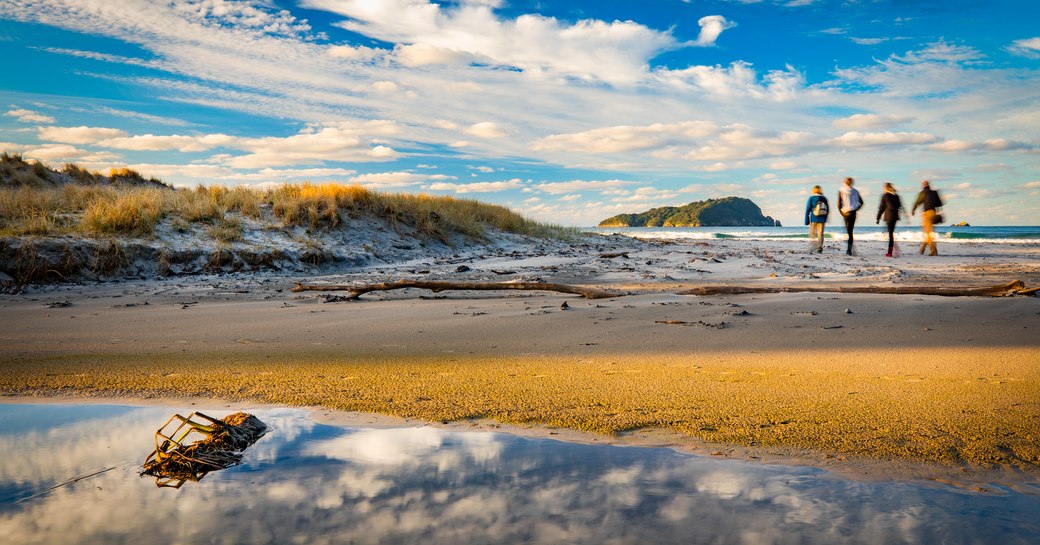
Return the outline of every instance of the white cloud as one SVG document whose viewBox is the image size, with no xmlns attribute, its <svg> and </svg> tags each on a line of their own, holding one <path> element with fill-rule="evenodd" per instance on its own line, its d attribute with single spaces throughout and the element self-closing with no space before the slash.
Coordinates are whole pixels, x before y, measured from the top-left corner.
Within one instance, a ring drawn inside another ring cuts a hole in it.
<svg viewBox="0 0 1040 545">
<path fill-rule="evenodd" d="M 884 115 L 872 114 L 855 114 L 848 117 L 839 119 L 833 121 L 832 125 L 839 128 L 850 129 L 865 129 L 882 127 L 907 123 L 913 119 L 907 116 Z"/>
<path fill-rule="evenodd" d="M 400 87 L 395 83 L 390 81 L 383 80 L 377 81 L 372 84 L 374 90 L 380 93 L 391 93 L 397 91 Z"/>
<path fill-rule="evenodd" d="M 399 187 L 414 186 L 422 183 L 432 178 L 427 175 L 414 173 L 405 171 L 393 171 L 395 172 L 374 173 L 364 174 L 352 177 L 348 181 L 352 183 L 385 188 L 390 187 Z"/>
<path fill-rule="evenodd" d="M 6 112 L 5 115 L 16 118 L 19 122 L 26 123 L 54 123 L 55 119 L 51 116 L 45 115 L 35 111 L 26 109 L 13 109 Z"/>
<path fill-rule="evenodd" d="M 506 131 L 493 122 L 480 122 L 470 126 L 465 132 L 470 135 L 482 138 L 487 138 L 491 139 L 496 138 L 501 138 L 508 135 Z"/>
<path fill-rule="evenodd" d="M 121 129 L 80 126 L 78 127 L 41 127 L 37 132 L 40 139 L 45 141 L 58 142 L 68 144 L 93 144 L 106 139 L 117 138 L 126 136 L 126 132 Z"/>
<path fill-rule="evenodd" d="M 351 161 L 368 162 L 392 160 L 398 156 L 397 152 L 385 145 L 375 145 L 377 137 L 397 135 L 400 130 L 395 122 L 378 120 L 366 122 L 343 122 L 332 125 L 306 129 L 295 135 L 287 137 L 239 138 L 227 146 L 252 153 L 228 158 L 224 163 L 234 168 L 256 168 L 321 163 L 327 161 Z"/>
<path fill-rule="evenodd" d="M 68 160 L 81 159 L 91 154 L 91 152 L 70 145 L 60 144 L 52 144 L 43 146 L 26 151 L 23 155 L 28 158 L 31 158 L 43 161 L 51 161 L 59 159 Z"/>
<path fill-rule="evenodd" d="M 704 16 L 697 22 L 701 29 L 696 41 L 696 45 L 703 46 L 713 46 L 721 33 L 727 29 L 734 28 L 736 24 L 725 19 L 725 17 L 718 15 Z"/>
<path fill-rule="evenodd" d="M 532 143 L 532 149 L 566 151 L 586 153 L 613 153 L 653 149 L 706 137 L 717 133 L 720 129 L 715 123 L 706 121 L 687 121 L 679 123 L 665 124 L 658 123 L 647 126 L 626 126 L 604 127 L 576 133 L 551 135 Z"/>
<path fill-rule="evenodd" d="M 936 136 L 930 134 L 917 132 L 879 132 L 867 133 L 852 131 L 844 134 L 832 140 L 835 146 L 842 148 L 872 148 L 876 147 L 929 144 L 938 140 Z"/>
<path fill-rule="evenodd" d="M 489 182 L 459 183 L 449 183 L 441 182 L 430 184 L 423 188 L 435 191 L 452 191 L 459 194 L 472 193 L 487 193 L 518 189 L 524 187 L 522 182 L 518 177 L 507 181 Z"/>
<path fill-rule="evenodd" d="M 89 110 L 79 109 L 82 111 L 89 111 L 108 116 L 114 116 L 141 121 L 151 124 L 167 125 L 172 126 L 187 126 L 190 124 L 184 120 L 173 118 L 153 115 L 132 111 L 113 108 L 105 106 L 96 106 Z"/>
<path fill-rule="evenodd" d="M 169 135 L 157 135 L 148 134 L 125 137 L 112 138 L 95 142 L 98 146 L 125 150 L 148 151 L 158 151 L 175 150 L 183 152 L 193 152 L 204 151 L 223 146 L 228 146 L 234 143 L 236 139 L 228 135 L 218 134 L 199 136 Z"/>
<path fill-rule="evenodd" d="M 363 46 L 339 45 L 334 45 L 328 47 L 325 51 L 326 55 L 336 59 L 342 59 L 358 61 L 365 61 L 373 59 L 385 53 L 385 51 L 375 49 Z"/>
<path fill-rule="evenodd" d="M 932 145 L 931 149 L 938 151 L 949 152 L 953 153 L 971 150 L 977 146 L 975 143 L 957 139 L 940 142 Z"/>
<path fill-rule="evenodd" d="M 63 144 L 49 144 L 34 148 L 28 149 L 22 154 L 27 158 L 30 158 L 48 162 L 55 161 L 74 161 L 86 163 L 101 162 L 109 162 L 118 160 L 119 156 L 109 153 L 99 153 L 81 149 L 71 145 Z"/>
<path fill-rule="evenodd" d="M 1014 41 L 1008 48 L 1008 50 L 1015 54 L 1032 58 L 1040 58 L 1040 37 L 1033 37 L 1035 38 L 1023 39 Z"/>
<path fill-rule="evenodd" d="M 791 100 L 805 85 L 805 76 L 790 66 L 783 70 L 769 71 L 760 81 L 757 73 L 747 61 L 736 61 L 725 67 L 720 65 L 710 66 L 701 65 L 672 70 L 658 69 L 653 73 L 657 81 L 681 91 L 697 91 L 725 97 L 738 97 L 743 96 L 762 99 Z"/>
<path fill-rule="evenodd" d="M 891 38 L 861 38 L 851 37 L 850 40 L 859 45 L 876 45 L 886 42 Z"/>
<path fill-rule="evenodd" d="M 395 59 L 403 65 L 410 67 L 417 67 L 429 65 L 460 65 L 475 60 L 473 56 L 444 47 L 438 47 L 422 43 L 399 45 L 394 48 Z"/>
<path fill-rule="evenodd" d="M 555 74 L 614 83 L 631 83 L 645 76 L 647 61 L 663 50 L 679 46 L 669 33 L 653 30 L 633 22 L 584 20 L 568 25 L 554 18 L 533 14 L 522 15 L 512 20 L 500 20 L 492 10 L 492 4 L 468 2 L 449 8 L 423 0 L 384 0 L 377 2 L 362 0 L 303 0 L 304 7 L 337 13 L 349 19 L 337 24 L 348 30 L 381 40 L 402 45 L 404 62 L 418 65 L 451 61 L 450 52 L 467 55 L 493 63 L 519 68 L 530 74 Z M 702 45 L 710 45 L 729 23 L 719 16 L 702 19 Z"/>
<path fill-rule="evenodd" d="M 174 177 L 189 178 L 200 180 L 212 181 L 225 178 L 233 175 L 234 171 L 222 166 L 216 165 L 194 164 L 163 164 L 139 163 L 127 166 L 147 177 L 168 178 Z"/>
<path fill-rule="evenodd" d="M 925 48 L 919 51 L 908 51 L 903 57 L 893 56 L 894 60 L 910 64 L 916 64 L 930 62 L 955 63 L 970 63 L 983 59 L 983 54 L 974 48 L 952 44 L 941 40 L 930 44 Z"/>
<path fill-rule="evenodd" d="M 638 184 L 636 182 L 617 180 L 591 181 L 577 180 L 562 182 L 546 182 L 537 184 L 532 187 L 537 190 L 554 195 L 561 195 L 575 192 L 596 191 L 619 188 Z"/>
</svg>

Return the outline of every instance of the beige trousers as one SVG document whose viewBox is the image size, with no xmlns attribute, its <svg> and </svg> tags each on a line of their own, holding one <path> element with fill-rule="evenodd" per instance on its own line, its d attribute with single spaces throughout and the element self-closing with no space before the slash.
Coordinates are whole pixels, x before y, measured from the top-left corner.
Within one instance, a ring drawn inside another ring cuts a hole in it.
<svg viewBox="0 0 1040 545">
<path fill-rule="evenodd" d="M 919 252 L 923 254 L 926 248 L 930 250 L 930 255 L 937 255 L 937 251 L 935 239 L 934 226 L 934 219 L 936 214 L 935 210 L 928 210 L 923 212 L 922 219 L 923 240 Z"/>
<path fill-rule="evenodd" d="M 819 222 L 811 222 L 809 226 L 809 248 L 810 252 L 814 252 L 821 253 L 823 248 L 824 232 L 825 223 Z"/>
</svg>

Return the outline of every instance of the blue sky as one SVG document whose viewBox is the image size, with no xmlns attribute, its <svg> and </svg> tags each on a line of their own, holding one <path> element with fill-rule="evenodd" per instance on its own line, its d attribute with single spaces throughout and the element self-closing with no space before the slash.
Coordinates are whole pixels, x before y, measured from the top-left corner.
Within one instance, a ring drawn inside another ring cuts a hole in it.
<svg viewBox="0 0 1040 545">
<path fill-rule="evenodd" d="M 1033 225 L 1040 220 L 1040 4 L 1033 0 L 998 1 L 950 0 L 509 1 L 505 0 L 242 0 L 0 0 L 0 148 L 57 166 L 70 161 L 96 170 L 127 166 L 178 185 L 257 185 L 298 181 L 358 183 L 376 190 L 454 195 L 507 205 L 537 219 L 572 225 L 591 225 L 613 214 L 730 195 L 747 196 L 788 225 L 800 225 L 808 190 L 817 183 L 835 195 L 841 179 L 852 175 L 870 207 L 886 181 L 911 198 L 924 178 L 944 193 L 950 219 L 982 225 Z"/>
</svg>

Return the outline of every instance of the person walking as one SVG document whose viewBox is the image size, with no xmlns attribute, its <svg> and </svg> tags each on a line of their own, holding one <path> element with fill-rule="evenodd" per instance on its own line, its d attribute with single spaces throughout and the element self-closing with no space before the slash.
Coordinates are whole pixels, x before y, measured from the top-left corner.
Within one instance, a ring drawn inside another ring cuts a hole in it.
<svg viewBox="0 0 1040 545">
<path fill-rule="evenodd" d="M 893 257 L 897 251 L 894 240 L 894 232 L 896 224 L 900 219 L 900 210 L 905 212 L 899 196 L 891 183 L 884 184 L 884 190 L 877 213 L 876 224 L 879 224 L 881 219 L 885 218 L 888 235 L 888 249 L 885 257 Z"/>
<path fill-rule="evenodd" d="M 847 255 L 854 255 L 854 240 L 853 233 L 857 215 L 857 211 L 862 207 L 863 202 L 857 189 L 853 187 L 854 181 L 853 177 L 845 177 L 844 184 L 839 190 L 838 197 L 838 205 L 839 211 L 844 220 L 847 232 Z"/>
<path fill-rule="evenodd" d="M 944 205 L 937 191 L 931 188 L 928 180 L 922 181 L 922 189 L 919 193 L 911 210 L 912 217 L 920 205 L 922 208 L 922 221 L 923 239 L 921 244 L 919 253 L 924 254 L 926 247 L 930 250 L 929 255 L 934 256 L 938 255 L 935 241 L 934 224 L 941 222 L 941 216 L 937 210 Z"/>
<path fill-rule="evenodd" d="M 813 188 L 812 193 L 807 202 L 805 217 L 805 225 L 809 225 L 810 252 L 821 253 L 823 248 L 824 228 L 829 212 L 829 204 L 826 198 L 823 194 L 821 187 L 818 185 Z"/>
</svg>

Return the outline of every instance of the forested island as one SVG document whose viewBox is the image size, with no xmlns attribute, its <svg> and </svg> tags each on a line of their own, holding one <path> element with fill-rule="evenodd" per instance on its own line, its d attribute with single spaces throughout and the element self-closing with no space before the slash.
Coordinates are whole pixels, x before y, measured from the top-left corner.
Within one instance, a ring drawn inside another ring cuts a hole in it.
<svg viewBox="0 0 1040 545">
<path fill-rule="evenodd" d="M 680 207 L 662 207 L 635 214 L 621 214 L 605 219 L 598 224 L 599 227 L 684 227 L 733 226 L 737 227 L 750 226 L 781 226 L 780 222 L 762 214 L 761 208 L 749 199 L 733 196 L 724 198 L 693 202 Z"/>
</svg>

